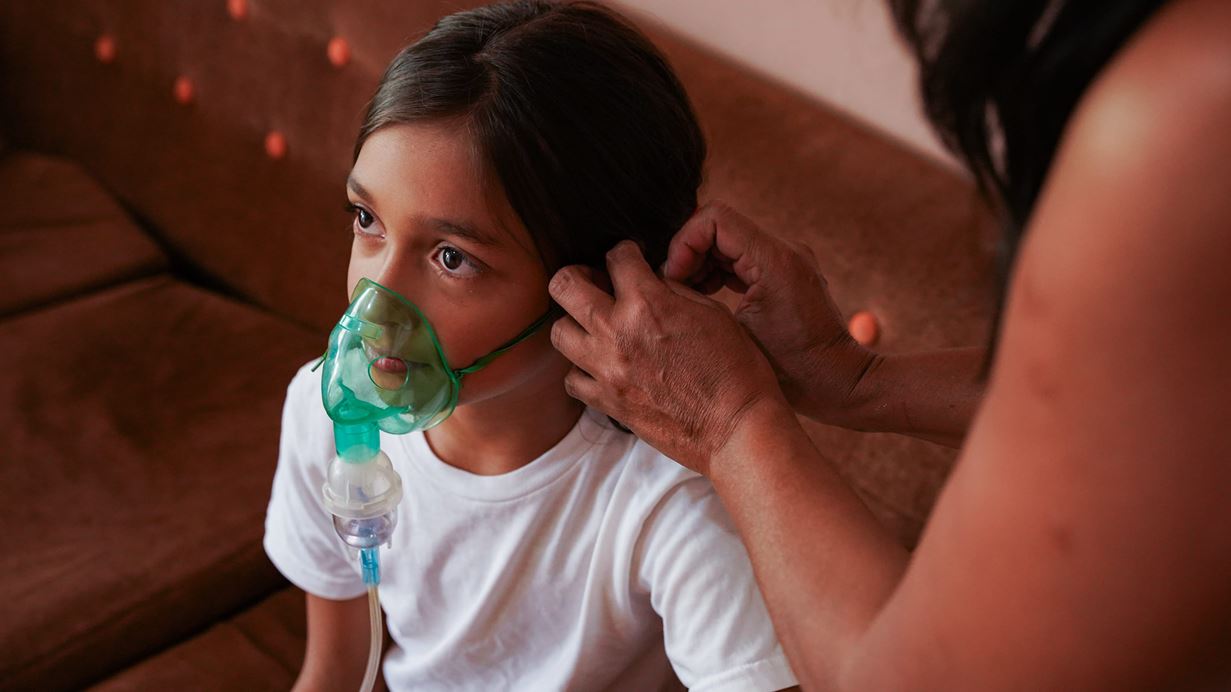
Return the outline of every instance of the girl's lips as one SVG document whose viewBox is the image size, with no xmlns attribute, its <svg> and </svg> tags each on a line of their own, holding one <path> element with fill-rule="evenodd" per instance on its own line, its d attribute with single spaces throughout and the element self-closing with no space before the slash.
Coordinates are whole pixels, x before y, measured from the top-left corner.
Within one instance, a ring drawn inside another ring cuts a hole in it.
<svg viewBox="0 0 1231 692">
<path fill-rule="evenodd" d="M 396 374 L 402 374 L 406 372 L 408 368 L 408 364 L 401 359 L 387 356 L 383 356 L 376 359 L 372 364 L 377 368 L 385 372 Z"/>
<path fill-rule="evenodd" d="M 429 367 L 427 363 L 415 361 L 410 361 L 382 352 L 372 345 L 364 343 L 363 347 L 371 366 L 382 372 L 403 376 L 410 370 L 416 370 Z"/>
</svg>

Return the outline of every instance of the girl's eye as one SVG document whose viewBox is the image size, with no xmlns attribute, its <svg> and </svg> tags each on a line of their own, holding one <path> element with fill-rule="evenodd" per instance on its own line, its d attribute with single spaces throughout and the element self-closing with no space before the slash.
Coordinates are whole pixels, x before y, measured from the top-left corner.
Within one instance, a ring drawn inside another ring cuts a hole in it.
<svg viewBox="0 0 1231 692">
<path fill-rule="evenodd" d="M 354 215 L 353 225 L 355 232 L 363 235 L 376 236 L 380 235 L 375 229 L 369 230 L 375 224 L 375 218 L 373 214 L 364 208 L 354 204 L 347 204 L 346 210 Z"/>
<path fill-rule="evenodd" d="M 469 277 L 478 273 L 478 268 L 475 262 L 459 249 L 444 244 L 436 251 L 434 259 L 447 273 L 455 277 Z"/>
<path fill-rule="evenodd" d="M 440 256 L 442 264 L 451 271 L 455 271 L 464 264 L 465 258 L 463 254 L 454 248 L 446 247 L 441 250 Z"/>
</svg>

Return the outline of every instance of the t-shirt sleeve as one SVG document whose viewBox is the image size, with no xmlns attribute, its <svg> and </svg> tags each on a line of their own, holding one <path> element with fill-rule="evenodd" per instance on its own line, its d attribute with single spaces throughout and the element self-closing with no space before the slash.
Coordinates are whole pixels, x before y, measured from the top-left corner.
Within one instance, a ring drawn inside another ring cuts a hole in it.
<svg viewBox="0 0 1231 692">
<path fill-rule="evenodd" d="M 366 589 L 356 562 L 333 528 L 332 517 L 323 504 L 321 489 L 333 450 L 332 433 L 328 418 L 319 404 L 319 374 L 311 373 L 305 365 L 289 385 L 283 411 L 279 456 L 265 522 L 264 549 L 276 568 L 291 582 L 308 593 L 333 600 L 343 600 L 362 595 Z"/>
<path fill-rule="evenodd" d="M 666 652 L 680 681 L 692 690 L 711 692 L 763 692 L 787 688 L 799 684 L 777 639 L 745 549 L 711 484 L 703 477 L 692 475 L 671 486 L 648 517 L 639 541 L 636 572 L 642 588 L 649 590 L 651 604 L 662 620 Z"/>
</svg>

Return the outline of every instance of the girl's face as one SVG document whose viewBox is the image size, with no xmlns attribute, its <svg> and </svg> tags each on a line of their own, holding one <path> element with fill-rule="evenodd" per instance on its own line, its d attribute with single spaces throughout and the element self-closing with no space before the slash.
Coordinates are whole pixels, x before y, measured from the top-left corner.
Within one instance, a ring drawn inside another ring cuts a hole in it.
<svg viewBox="0 0 1231 692">
<path fill-rule="evenodd" d="M 530 236 L 506 200 L 501 186 L 488 176 L 465 129 L 448 124 L 418 123 L 386 126 L 368 136 L 347 181 L 354 237 L 348 273 L 348 288 L 351 292 L 361 278 L 368 278 L 398 292 L 417 304 L 435 329 L 451 368 L 464 368 L 521 332 L 548 309 L 547 273 Z M 459 406 L 486 400 L 544 377 L 562 377 L 568 368 L 550 342 L 547 326 L 479 371 L 464 377 Z"/>
</svg>

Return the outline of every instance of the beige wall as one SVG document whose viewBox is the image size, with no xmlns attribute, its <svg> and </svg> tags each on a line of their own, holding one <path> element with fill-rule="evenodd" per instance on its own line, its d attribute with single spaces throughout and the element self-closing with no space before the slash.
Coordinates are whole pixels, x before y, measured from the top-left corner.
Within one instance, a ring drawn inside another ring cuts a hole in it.
<svg viewBox="0 0 1231 692">
<path fill-rule="evenodd" d="M 923 118 L 917 100 L 913 62 L 897 38 L 882 0 L 614 0 L 613 4 L 629 13 L 654 19 L 703 44 L 847 112 L 937 158 L 948 159 Z"/>
</svg>

